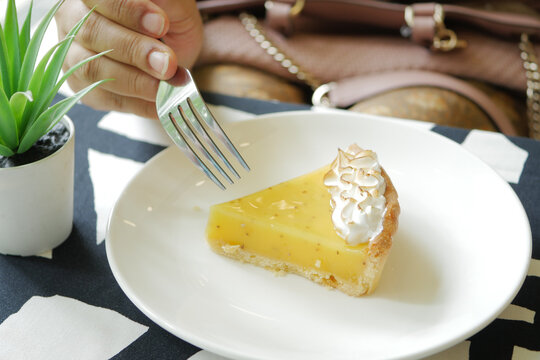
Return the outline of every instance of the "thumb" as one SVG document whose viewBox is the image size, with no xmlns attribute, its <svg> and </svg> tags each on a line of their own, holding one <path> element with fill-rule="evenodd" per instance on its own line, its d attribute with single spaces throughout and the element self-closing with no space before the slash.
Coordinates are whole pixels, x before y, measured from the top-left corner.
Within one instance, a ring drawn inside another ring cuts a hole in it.
<svg viewBox="0 0 540 360">
<path fill-rule="evenodd" d="M 169 18 L 169 30 L 162 38 L 164 43 L 168 45 L 177 55 L 178 65 L 189 68 L 194 64 L 202 48 L 203 34 L 203 27 L 201 17 L 199 12 L 195 0 L 152 0 L 155 4 L 162 8 Z"/>
</svg>

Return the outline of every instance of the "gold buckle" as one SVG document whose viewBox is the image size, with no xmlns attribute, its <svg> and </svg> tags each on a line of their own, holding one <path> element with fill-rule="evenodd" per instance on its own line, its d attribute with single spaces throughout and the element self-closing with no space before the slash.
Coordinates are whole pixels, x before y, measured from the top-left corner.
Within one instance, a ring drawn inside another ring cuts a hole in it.
<svg viewBox="0 0 540 360">
<path fill-rule="evenodd" d="M 464 48 L 467 46 L 467 42 L 458 38 L 456 33 L 453 30 L 446 28 L 444 21 L 445 15 L 443 6 L 439 4 L 435 4 L 433 18 L 435 22 L 435 33 L 432 44 L 432 49 L 435 50 L 446 52 L 459 48 Z M 406 23 L 409 28 L 414 28 L 414 11 L 411 5 L 405 8 L 404 18 Z"/>
<path fill-rule="evenodd" d="M 434 49 L 446 52 L 453 50 L 457 48 L 465 48 L 467 45 L 467 41 L 458 39 L 455 32 L 451 30 L 446 28 L 441 28 L 443 29 L 438 30 L 434 37 L 432 45 Z"/>
<path fill-rule="evenodd" d="M 457 48 L 463 48 L 467 46 L 467 42 L 458 38 L 456 34 L 453 30 L 446 28 L 444 21 L 444 11 L 443 6 L 439 4 L 435 4 L 435 9 L 433 17 L 436 25 L 436 29 L 433 41 L 432 47 L 436 50 L 444 51 L 445 52 L 453 50 Z"/>
<path fill-rule="evenodd" d="M 291 17 L 295 17 L 298 16 L 303 9 L 305 5 L 305 0 L 296 0 L 294 5 L 292 7 L 289 14 Z"/>
</svg>

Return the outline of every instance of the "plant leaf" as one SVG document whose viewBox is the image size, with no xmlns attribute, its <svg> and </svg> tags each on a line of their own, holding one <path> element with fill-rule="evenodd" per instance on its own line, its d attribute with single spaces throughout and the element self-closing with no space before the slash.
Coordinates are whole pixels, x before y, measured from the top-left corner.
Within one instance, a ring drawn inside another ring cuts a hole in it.
<svg viewBox="0 0 540 360">
<path fill-rule="evenodd" d="M 55 86 L 50 92 L 46 100 L 47 103 L 50 103 L 62 85 L 67 79 L 74 72 L 79 68 L 85 64 L 98 58 L 112 51 L 114 51 L 111 49 L 92 56 L 85 59 L 74 65 L 69 69 L 64 74 L 61 79 L 57 82 Z"/>
<path fill-rule="evenodd" d="M 73 35 L 65 38 L 57 43 L 52 47 L 45 53 L 33 72 L 28 87 L 28 89 L 35 91 L 39 90 L 40 85 L 49 60 L 58 47 L 65 45 L 69 41 L 73 39 Z"/>
<path fill-rule="evenodd" d="M 96 8 L 94 7 L 74 26 L 66 36 L 67 42 L 58 47 L 58 48 L 52 56 L 40 80 L 40 84 L 39 89 L 31 88 L 35 98 L 39 100 L 33 107 L 30 119 L 35 119 L 45 108 L 51 101 L 47 102 L 48 96 L 55 85 L 57 80 L 66 55 L 75 36 L 93 11 Z M 32 126 L 30 123 L 34 120 L 30 120 L 28 126 Z"/>
<path fill-rule="evenodd" d="M 20 125 L 22 116 L 25 108 L 28 101 L 32 102 L 33 100 L 32 96 L 32 92 L 28 90 L 29 91 L 23 92 L 17 92 L 12 95 L 9 101 L 14 116 L 18 124 Z"/>
<path fill-rule="evenodd" d="M 75 36 L 91 14 L 94 11 L 95 7 L 94 7 L 76 24 L 74 26 L 66 36 L 69 39 L 67 43 L 60 46 L 54 54 L 44 74 L 41 88 L 39 94 L 48 93 L 51 87 L 55 84 L 58 77 L 68 51 Z"/>
<path fill-rule="evenodd" d="M 61 118 L 85 95 L 99 85 L 109 80 L 110 79 L 105 79 L 92 84 L 81 90 L 72 96 L 62 100 L 49 108 L 41 114 L 23 136 L 20 143 L 17 153 L 22 153 L 26 151 L 42 136 L 52 129 Z"/>
<path fill-rule="evenodd" d="M 7 157 L 9 157 L 15 154 L 10 148 L 5 146 L 1 144 L 0 145 L 0 155 Z"/>
<path fill-rule="evenodd" d="M 8 63 L 9 72 L 13 75 L 10 79 L 11 90 L 17 89 L 18 74 L 20 74 L 21 62 L 19 47 L 19 32 L 15 0 L 8 0 L 4 24 L 5 43 L 9 54 Z M 11 96 L 11 92 L 6 94 L 7 96 Z"/>
<path fill-rule="evenodd" d="M 9 102 L 4 92 L 0 90 L 0 132 L 1 136 L 7 147 L 14 149 L 16 148 L 18 144 L 17 127 L 16 120 L 14 116 Z"/>
<path fill-rule="evenodd" d="M 2 145 L 6 146 L 6 144 L 2 137 L 2 133 L 0 131 L 0 145 Z"/>
<path fill-rule="evenodd" d="M 3 89 L 4 93 L 12 94 L 10 75 L 8 68 L 8 64 L 9 54 L 7 49 L 5 40 L 4 31 L 0 24 L 0 73 L 2 82 L 1 82 Z"/>
<path fill-rule="evenodd" d="M 20 59 L 24 59 L 27 48 L 30 41 L 31 25 L 31 17 L 33 6 L 33 0 L 30 1 L 29 9 L 19 35 L 19 43 Z"/>
<path fill-rule="evenodd" d="M 67 42 L 73 37 L 69 37 L 59 42 L 45 53 L 41 60 L 34 70 L 29 86 L 28 86 L 33 95 L 37 93 L 41 84 L 42 78 L 49 60 L 52 55 L 57 48 Z M 32 103 L 32 106 L 28 106 L 25 110 L 20 122 L 20 128 L 25 130 L 27 126 L 32 123 L 41 108 L 49 105 L 52 98 L 47 103 L 45 99 L 36 99 L 36 101 Z"/>
<path fill-rule="evenodd" d="M 21 91 L 27 90 L 27 87 L 34 69 L 35 64 L 43 38 L 48 27 L 57 10 L 65 0 L 60 0 L 54 5 L 40 22 L 28 44 L 23 62 L 22 61 L 19 83 L 17 89 Z"/>
</svg>

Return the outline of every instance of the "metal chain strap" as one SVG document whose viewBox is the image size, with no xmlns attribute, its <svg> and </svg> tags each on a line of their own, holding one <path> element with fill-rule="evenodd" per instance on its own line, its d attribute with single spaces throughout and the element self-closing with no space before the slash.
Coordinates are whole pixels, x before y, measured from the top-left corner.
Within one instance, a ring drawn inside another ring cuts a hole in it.
<svg viewBox="0 0 540 360">
<path fill-rule="evenodd" d="M 521 51 L 521 57 L 526 74 L 527 82 L 527 110 L 529 130 L 529 137 L 536 139 L 540 139 L 540 76 L 538 60 L 534 50 L 534 47 L 527 34 L 522 34 L 519 48 Z"/>
<path fill-rule="evenodd" d="M 264 29 L 260 25 L 256 17 L 246 13 L 241 13 L 239 17 L 244 27 L 249 34 L 260 46 L 264 50 L 278 62 L 290 73 L 296 76 L 296 78 L 310 86 L 314 90 L 320 87 L 322 83 L 321 81 L 298 65 L 290 58 L 276 45 L 270 40 L 268 38 Z"/>
</svg>

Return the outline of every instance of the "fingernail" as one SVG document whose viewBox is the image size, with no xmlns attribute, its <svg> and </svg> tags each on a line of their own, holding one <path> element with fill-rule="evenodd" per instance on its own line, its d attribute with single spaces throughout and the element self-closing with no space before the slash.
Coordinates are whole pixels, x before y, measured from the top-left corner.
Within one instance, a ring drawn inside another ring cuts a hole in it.
<svg viewBox="0 0 540 360">
<path fill-rule="evenodd" d="M 142 17 L 141 24 L 144 29 L 150 33 L 158 36 L 162 35 L 163 29 L 164 31 L 165 22 L 162 16 L 154 13 L 147 13 Z"/>
<path fill-rule="evenodd" d="M 165 52 L 158 51 L 154 51 L 152 52 L 151 52 L 148 59 L 149 63 L 153 70 L 160 74 L 162 76 L 164 76 L 168 68 L 169 58 L 169 54 Z"/>
</svg>

